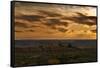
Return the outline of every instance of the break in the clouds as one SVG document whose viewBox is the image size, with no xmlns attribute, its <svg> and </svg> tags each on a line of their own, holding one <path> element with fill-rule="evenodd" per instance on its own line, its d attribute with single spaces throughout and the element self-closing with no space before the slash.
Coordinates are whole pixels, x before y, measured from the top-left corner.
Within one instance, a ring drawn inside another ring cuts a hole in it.
<svg viewBox="0 0 100 68">
<path fill-rule="evenodd" d="M 18 39 L 96 39 L 96 23 L 97 25 L 96 19 L 97 21 L 96 12 L 96 7 L 90 6 L 82 6 L 66 5 L 49 4 L 35 3 L 29 3 L 15 2 L 15 38 Z"/>
</svg>

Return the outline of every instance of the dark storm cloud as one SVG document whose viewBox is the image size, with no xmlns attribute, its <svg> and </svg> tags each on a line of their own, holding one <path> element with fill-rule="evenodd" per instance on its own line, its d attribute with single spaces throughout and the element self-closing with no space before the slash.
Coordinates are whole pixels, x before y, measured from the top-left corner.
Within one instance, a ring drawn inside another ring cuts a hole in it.
<svg viewBox="0 0 100 68">
<path fill-rule="evenodd" d="M 63 22 L 59 20 L 61 19 L 47 19 L 45 25 L 50 26 L 54 26 L 56 25 L 61 26 L 59 25 L 67 26 L 69 24 L 67 22 Z"/>
<path fill-rule="evenodd" d="M 90 25 L 88 26 L 96 25 L 96 20 L 95 20 L 90 17 L 74 17 L 74 19 L 73 19 L 76 23 Z M 96 18 L 95 16 L 94 18 Z"/>
<path fill-rule="evenodd" d="M 96 25 L 96 17 L 94 16 L 87 16 L 81 13 L 77 13 L 79 17 L 74 17 L 76 20 L 75 19 L 76 23 L 77 23 L 91 25 L 89 26 L 93 25 Z"/>
<path fill-rule="evenodd" d="M 95 22 L 97 21 L 97 17 L 95 16 L 88 16 L 88 19 L 93 20 Z M 96 24 L 98 23 L 94 23 Z"/>
<path fill-rule="evenodd" d="M 51 29 L 58 29 L 54 26 L 50 26 Z"/>
<path fill-rule="evenodd" d="M 53 12 L 41 10 L 37 10 L 41 13 L 40 14 L 46 15 L 50 17 L 58 17 L 63 15 Z"/>
<path fill-rule="evenodd" d="M 40 21 L 41 18 L 45 18 L 43 16 L 37 15 L 23 15 L 21 16 L 17 16 L 16 19 L 21 19 L 34 22 L 35 21 Z"/>
<path fill-rule="evenodd" d="M 87 16 L 81 13 L 77 12 L 76 13 L 77 15 L 81 17 L 87 17 Z"/>
<path fill-rule="evenodd" d="M 26 23 L 16 22 L 15 21 L 15 26 L 18 27 L 20 27 L 29 28 L 29 27 Z"/>
<path fill-rule="evenodd" d="M 63 17 L 62 19 L 66 20 L 70 20 L 76 23 L 90 25 L 88 26 L 96 25 L 96 19 L 98 19 L 94 16 L 88 16 L 81 13 L 76 12 L 77 16 L 69 17 Z"/>
<path fill-rule="evenodd" d="M 21 30 L 15 30 L 15 32 L 24 32 Z"/>
<path fill-rule="evenodd" d="M 42 27 L 39 25 L 34 25 L 34 24 L 30 27 Z"/>
<path fill-rule="evenodd" d="M 63 33 L 69 30 L 62 27 L 58 27 L 58 28 L 54 26 L 52 26 L 49 28 L 56 30 L 60 31 L 58 32 L 63 32 Z"/>
<path fill-rule="evenodd" d="M 32 32 L 35 32 L 35 30 L 31 29 L 26 31 Z"/>
<path fill-rule="evenodd" d="M 96 33 L 96 30 L 91 30 L 91 32 Z"/>
<path fill-rule="evenodd" d="M 35 32 L 35 30 L 33 29 L 25 29 L 27 30 L 23 30 L 23 32 Z"/>
<path fill-rule="evenodd" d="M 67 31 L 67 29 L 61 28 L 57 28 L 58 31 L 63 32 L 63 33 Z"/>
</svg>

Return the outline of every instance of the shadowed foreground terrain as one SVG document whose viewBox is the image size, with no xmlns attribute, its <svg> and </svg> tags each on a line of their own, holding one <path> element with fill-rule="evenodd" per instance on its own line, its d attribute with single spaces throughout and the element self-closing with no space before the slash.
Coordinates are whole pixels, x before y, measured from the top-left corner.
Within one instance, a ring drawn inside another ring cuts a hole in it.
<svg viewBox="0 0 100 68">
<path fill-rule="evenodd" d="M 85 45 L 82 44 L 82 46 L 80 45 L 75 45 L 75 46 L 71 43 L 66 44 L 59 42 L 61 43 L 59 43 L 55 45 L 52 44 L 52 45 L 48 43 L 48 46 L 47 44 L 43 44 L 37 45 L 35 44 L 31 46 L 26 45 L 27 44 L 23 44 L 21 45 L 25 45 L 27 46 L 16 46 L 15 49 L 15 57 L 16 55 L 15 60 L 15 66 L 21 66 L 36 65 L 45 65 L 50 64 L 48 65 L 53 64 L 62 64 L 67 63 L 65 64 L 72 63 L 78 63 L 91 62 L 95 62 L 97 61 L 96 50 L 96 45 L 87 45 L 83 44 Z"/>
</svg>

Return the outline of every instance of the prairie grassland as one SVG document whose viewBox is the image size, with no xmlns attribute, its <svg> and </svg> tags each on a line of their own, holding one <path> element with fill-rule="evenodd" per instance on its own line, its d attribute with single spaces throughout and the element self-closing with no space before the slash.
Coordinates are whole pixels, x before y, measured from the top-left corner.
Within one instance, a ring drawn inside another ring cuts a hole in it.
<svg viewBox="0 0 100 68">
<path fill-rule="evenodd" d="M 62 64 L 77 63 L 91 62 L 95 62 L 97 61 L 97 57 L 96 46 L 74 46 L 76 47 L 70 46 L 58 46 L 60 45 L 56 46 L 58 45 L 53 46 L 49 45 L 46 45 L 42 46 L 33 46 L 27 47 L 29 46 L 25 47 L 16 47 L 15 50 L 15 66 L 21 66 L 36 65 L 45 65 L 58 64 Z"/>
</svg>

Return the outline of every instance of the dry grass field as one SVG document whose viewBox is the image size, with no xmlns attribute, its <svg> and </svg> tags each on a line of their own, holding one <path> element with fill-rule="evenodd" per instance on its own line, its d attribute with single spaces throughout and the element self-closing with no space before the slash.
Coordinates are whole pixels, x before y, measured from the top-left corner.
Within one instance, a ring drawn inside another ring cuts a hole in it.
<svg viewBox="0 0 100 68">
<path fill-rule="evenodd" d="M 92 62 L 96 62 L 97 60 L 97 55 L 96 48 L 95 44 L 94 46 L 80 46 L 82 45 L 78 46 L 71 46 L 70 44 L 66 45 L 62 45 L 61 44 L 57 45 L 52 45 L 54 46 L 50 45 L 41 45 L 37 46 L 33 45 L 35 46 L 18 47 L 15 48 L 15 57 L 16 55 L 15 60 L 15 66 L 22 66 L 37 65 L 43 65 L 58 64 L 62 64 L 77 63 Z"/>
</svg>

